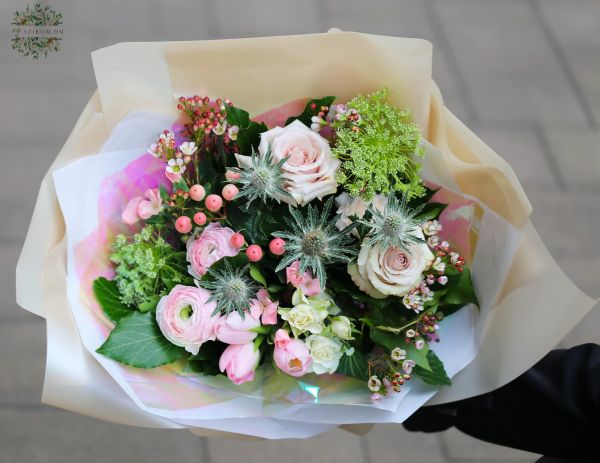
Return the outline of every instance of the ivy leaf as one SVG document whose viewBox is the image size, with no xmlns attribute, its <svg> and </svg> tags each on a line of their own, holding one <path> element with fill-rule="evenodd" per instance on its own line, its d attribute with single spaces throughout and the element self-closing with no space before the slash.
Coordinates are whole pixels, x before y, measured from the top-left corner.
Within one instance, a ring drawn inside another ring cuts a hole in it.
<svg viewBox="0 0 600 463">
<path fill-rule="evenodd" d="M 427 354 L 427 359 L 431 367 L 431 371 L 425 369 L 417 365 L 413 370 L 414 375 L 420 378 L 425 383 L 433 385 L 445 385 L 450 386 L 452 383 L 445 370 L 443 363 L 431 349 Z"/>
<path fill-rule="evenodd" d="M 182 348 L 172 344 L 164 338 L 156 321 L 154 312 L 143 313 L 134 311 L 119 321 L 103 345 L 98 348 L 97 352 L 120 363 L 134 367 L 148 369 L 171 363 L 187 355 L 186 351 Z"/>
<path fill-rule="evenodd" d="M 336 373 L 364 380 L 368 380 L 368 362 L 365 356 L 356 349 L 353 354 L 349 356 L 347 355 L 343 355 L 340 360 Z"/>
<path fill-rule="evenodd" d="M 101 307 L 108 318 L 112 321 L 116 323 L 124 317 L 132 313 L 133 309 L 129 306 L 121 302 L 119 292 L 115 281 L 100 277 L 93 281 L 93 291 Z"/>
<path fill-rule="evenodd" d="M 331 105 L 335 99 L 335 96 L 326 96 L 319 99 L 310 99 L 307 103 L 303 112 L 297 116 L 292 116 L 287 119 L 285 124 L 286 126 L 293 122 L 294 120 L 298 120 L 310 128 L 311 122 L 311 118 L 317 114 L 320 110 L 320 106 L 331 106 Z M 316 105 L 314 110 L 311 106 L 312 103 Z"/>
</svg>

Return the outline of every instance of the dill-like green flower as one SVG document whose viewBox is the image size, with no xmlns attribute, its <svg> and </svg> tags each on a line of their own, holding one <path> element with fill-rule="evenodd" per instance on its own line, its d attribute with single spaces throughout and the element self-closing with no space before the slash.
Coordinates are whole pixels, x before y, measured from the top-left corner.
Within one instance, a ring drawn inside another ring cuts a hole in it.
<svg viewBox="0 0 600 463">
<path fill-rule="evenodd" d="M 156 297 L 165 294 L 175 284 L 188 280 L 184 254 L 176 252 L 164 239 L 155 233 L 156 229 L 153 225 L 147 225 L 129 241 L 125 235 L 117 235 L 114 244 L 114 252 L 109 258 L 116 264 L 115 279 L 121 298 L 121 302 L 128 305 L 134 305 L 138 307 L 143 304 L 156 299 Z"/>
<path fill-rule="evenodd" d="M 269 197 L 279 202 L 284 198 L 294 199 L 284 188 L 286 180 L 283 176 L 281 168 L 288 158 L 286 158 L 274 163 L 270 149 L 264 155 L 258 156 L 253 150 L 251 158 L 251 165 L 238 168 L 231 168 L 230 170 L 240 175 L 240 178 L 233 181 L 241 186 L 240 192 L 235 199 L 240 199 L 244 197 L 249 198 L 244 208 L 247 210 L 252 202 L 259 197 L 264 203 Z"/>
<path fill-rule="evenodd" d="M 199 286 L 211 292 L 208 302 L 216 301 L 217 305 L 212 315 L 221 314 L 226 315 L 236 310 L 243 318 L 245 313 L 250 310 L 250 301 L 254 298 L 257 289 L 255 284 L 247 275 L 248 266 L 233 268 L 229 262 L 227 260 L 220 269 L 209 268 L 208 271 L 209 278 L 198 281 Z"/>
<path fill-rule="evenodd" d="M 331 197 L 324 205 L 321 214 L 316 206 L 308 205 L 305 216 L 302 215 L 298 209 L 290 206 L 289 210 L 293 220 L 285 218 L 289 231 L 285 232 L 276 232 L 272 235 L 286 240 L 286 252 L 275 271 L 284 269 L 296 260 L 300 262 L 299 274 L 303 274 L 307 268 L 311 269 L 314 275 L 319 278 L 321 289 L 325 288 L 326 277 L 325 266 L 336 261 L 349 262 L 356 254 L 356 250 L 347 245 L 351 239 L 348 235 L 350 231 L 356 227 L 358 223 L 353 223 L 341 231 L 336 230 L 335 223 L 329 216 L 333 201 Z"/>
<path fill-rule="evenodd" d="M 425 241 L 414 233 L 420 229 L 420 224 L 428 219 L 426 218 L 417 218 L 426 204 L 422 204 L 412 210 L 407 203 L 407 196 L 403 196 L 400 202 L 393 194 L 389 197 L 383 212 L 370 205 L 367 207 L 372 217 L 368 220 L 363 219 L 358 222 L 372 229 L 369 234 L 367 243 L 371 245 L 380 243 L 383 252 L 390 247 L 399 247 L 408 252 L 411 244 L 425 243 Z"/>
<path fill-rule="evenodd" d="M 421 135 L 418 127 L 410 121 L 410 111 L 398 109 L 386 101 L 388 92 L 385 87 L 376 92 L 365 96 L 359 95 L 348 102 L 346 112 L 338 113 L 332 125 L 337 139 L 331 152 L 343 162 L 336 179 L 352 196 L 369 200 L 377 193 L 389 194 L 393 192 L 399 192 L 406 195 L 410 198 L 422 196 L 425 191 L 418 173 L 420 166 L 413 157 L 424 157 L 424 148 L 420 145 Z"/>
</svg>

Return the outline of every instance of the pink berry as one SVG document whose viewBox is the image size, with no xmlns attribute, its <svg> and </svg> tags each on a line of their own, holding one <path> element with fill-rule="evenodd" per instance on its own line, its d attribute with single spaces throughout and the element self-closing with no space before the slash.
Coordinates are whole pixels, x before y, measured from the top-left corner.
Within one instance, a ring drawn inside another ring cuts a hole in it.
<svg viewBox="0 0 600 463">
<path fill-rule="evenodd" d="M 193 219 L 193 220 L 196 224 L 201 226 L 205 224 L 207 220 L 207 219 L 206 215 L 202 212 L 198 212 L 194 214 Z"/>
<path fill-rule="evenodd" d="M 213 194 L 208 195 L 205 200 L 205 205 L 208 210 L 212 212 L 215 212 L 219 210 L 222 206 L 223 202 L 222 198 L 219 195 Z"/>
<path fill-rule="evenodd" d="M 192 224 L 190 218 L 186 216 L 180 216 L 175 222 L 175 227 L 178 232 L 184 234 L 186 234 L 190 232 L 192 228 Z"/>
<path fill-rule="evenodd" d="M 246 254 L 248 258 L 251 262 L 257 262 L 261 260 L 263 253 L 263 252 L 260 246 L 255 244 L 251 244 L 246 250 Z"/>
<path fill-rule="evenodd" d="M 223 187 L 222 191 L 222 195 L 224 199 L 228 201 L 232 201 L 239 192 L 239 190 L 236 185 L 230 184 L 228 184 Z"/>
<path fill-rule="evenodd" d="M 283 239 L 279 238 L 275 238 L 269 242 L 269 248 L 270 252 L 276 255 L 281 255 L 285 253 L 285 242 Z"/>
<path fill-rule="evenodd" d="M 225 176 L 228 181 L 231 181 L 239 179 L 241 176 L 240 174 L 232 171 L 227 170 L 229 171 L 226 171 Z"/>
<path fill-rule="evenodd" d="M 191 198 L 195 201 L 201 201 L 205 196 L 205 190 L 203 186 L 198 184 L 194 184 L 190 189 L 189 194 Z"/>
<path fill-rule="evenodd" d="M 239 249 L 243 246 L 245 240 L 242 234 L 238 233 L 234 233 L 230 238 L 230 242 L 232 246 Z"/>
</svg>

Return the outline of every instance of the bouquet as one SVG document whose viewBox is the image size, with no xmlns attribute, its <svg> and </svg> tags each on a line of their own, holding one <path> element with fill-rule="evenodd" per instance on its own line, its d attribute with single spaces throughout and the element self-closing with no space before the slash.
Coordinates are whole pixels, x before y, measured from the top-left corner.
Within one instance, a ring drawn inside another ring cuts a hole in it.
<svg viewBox="0 0 600 463">
<path fill-rule="evenodd" d="M 437 331 L 445 316 L 477 302 L 468 265 L 450 242 L 465 242 L 466 236 L 446 236 L 440 218 L 447 205 L 435 200 L 439 187 L 427 186 L 420 177 L 418 160 L 426 154 L 419 129 L 409 118 L 410 113 L 388 103 L 386 88 L 367 95 L 358 95 L 345 103 L 335 103 L 334 96 L 309 100 L 301 113 L 289 116 L 280 126 L 268 127 L 264 122 L 251 120 L 248 113 L 227 99 L 196 96 L 179 98 L 178 109 L 182 113 L 172 130 L 163 130 L 146 154 L 162 163 L 167 186 L 159 182 L 123 204 L 121 221 L 131 227 L 131 232 L 117 235 L 111 246 L 114 278 L 98 277 L 93 284 L 96 299 L 115 327 L 97 352 L 123 364 L 139 368 L 152 368 L 184 360 L 187 370 L 207 375 L 224 374 L 236 385 L 255 380 L 257 368 L 298 378 L 308 374 L 347 376 L 361 380 L 374 401 L 400 389 L 413 375 L 431 385 L 450 385 L 450 379 L 430 344 L 441 341 Z"/>
<path fill-rule="evenodd" d="M 48 337 L 47 365 L 43 399 L 46 403 L 108 420 L 141 426 L 187 428 L 200 435 L 232 434 L 271 438 L 311 437 L 337 426 L 400 422 L 426 403 L 441 403 L 481 394 L 508 382 L 542 357 L 595 304 L 567 279 L 548 253 L 528 219 L 531 208 L 510 167 L 447 110 L 431 77 L 431 45 L 424 41 L 339 32 L 304 36 L 202 42 L 121 44 L 93 53 L 98 88 L 43 183 L 17 271 L 18 304 L 46 318 Z"/>
</svg>

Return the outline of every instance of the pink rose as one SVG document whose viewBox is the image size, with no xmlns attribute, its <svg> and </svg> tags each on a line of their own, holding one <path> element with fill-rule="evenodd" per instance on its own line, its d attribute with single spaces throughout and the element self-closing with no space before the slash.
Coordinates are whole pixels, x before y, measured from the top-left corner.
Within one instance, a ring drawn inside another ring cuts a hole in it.
<svg viewBox="0 0 600 463">
<path fill-rule="evenodd" d="M 300 340 L 290 338 L 288 333 L 284 329 L 279 329 L 276 333 L 274 343 L 274 352 L 273 356 L 276 365 L 279 369 L 288 374 L 295 377 L 299 377 L 307 373 L 312 362 L 307 346 Z"/>
<path fill-rule="evenodd" d="M 245 344 L 254 340 L 257 335 L 257 331 L 252 331 L 260 326 L 259 320 L 250 314 L 246 313 L 243 319 L 238 311 L 234 311 L 220 318 L 218 322 L 215 325 L 215 330 L 217 338 L 222 342 L 228 344 Z"/>
<path fill-rule="evenodd" d="M 225 227 L 213 222 L 206 227 L 198 238 L 188 240 L 187 245 L 187 253 L 186 258 L 189 263 L 188 270 L 189 274 L 195 278 L 200 279 L 207 271 L 212 264 L 224 257 L 229 257 L 236 256 L 240 250 L 231 244 L 231 237 L 235 232 L 229 228 Z"/>
<path fill-rule="evenodd" d="M 176 285 L 169 294 L 161 298 L 156 308 L 156 318 L 161 331 L 167 340 L 178 346 L 184 347 L 186 351 L 196 355 L 204 342 L 216 339 L 215 324 L 219 319 L 219 315 L 211 316 L 216 307 L 216 302 L 207 302 L 210 296 L 209 292 L 201 288 L 180 285 Z"/>
<path fill-rule="evenodd" d="M 292 195 L 297 205 L 303 205 L 316 198 L 320 198 L 336 192 L 337 186 L 335 175 L 340 165 L 340 161 L 332 155 L 328 141 L 320 135 L 314 132 L 300 121 L 296 120 L 285 127 L 276 127 L 261 134 L 261 139 L 258 150 L 260 154 L 264 155 L 270 150 L 275 162 L 288 158 L 282 168 L 283 176 L 287 181 L 286 190 Z M 249 156 L 236 155 L 239 165 L 243 167 L 252 163 Z"/>
<path fill-rule="evenodd" d="M 137 211 L 140 218 L 144 220 L 148 219 L 152 216 L 156 215 L 160 212 L 162 204 L 162 199 L 158 189 L 148 189 L 145 193 L 146 200 L 141 201 L 138 206 Z"/>
<path fill-rule="evenodd" d="M 305 271 L 303 275 L 299 274 L 300 263 L 297 259 L 291 265 L 286 268 L 286 281 L 296 288 L 301 290 L 304 295 L 309 296 L 314 296 L 320 293 L 320 282 L 318 278 L 313 278 L 312 274 L 309 270 Z"/>
<path fill-rule="evenodd" d="M 260 358 L 259 350 L 254 348 L 254 343 L 250 342 L 245 344 L 237 344 L 228 346 L 221 355 L 219 362 L 219 368 L 221 372 L 227 371 L 228 378 L 235 384 L 239 384 L 253 380 L 255 376 L 255 370 L 258 365 Z"/>
<path fill-rule="evenodd" d="M 262 325 L 273 325 L 277 323 L 277 316 L 278 302 L 273 302 L 268 296 L 266 289 L 262 288 L 256 293 L 256 299 L 251 300 L 250 305 L 252 313 L 255 313 L 261 316 Z"/>
<path fill-rule="evenodd" d="M 133 197 L 127 204 L 122 214 L 121 219 L 122 222 L 128 225 L 132 225 L 136 223 L 141 219 L 145 220 L 159 213 L 162 205 L 162 200 L 158 189 L 147 189 L 144 195 L 146 199 L 140 196 Z"/>
<path fill-rule="evenodd" d="M 141 196 L 136 196 L 129 200 L 121 216 L 121 221 L 128 225 L 133 225 L 139 221 L 138 208 L 139 204 L 144 200 Z"/>
</svg>

